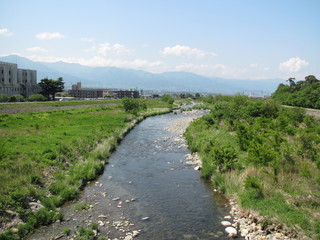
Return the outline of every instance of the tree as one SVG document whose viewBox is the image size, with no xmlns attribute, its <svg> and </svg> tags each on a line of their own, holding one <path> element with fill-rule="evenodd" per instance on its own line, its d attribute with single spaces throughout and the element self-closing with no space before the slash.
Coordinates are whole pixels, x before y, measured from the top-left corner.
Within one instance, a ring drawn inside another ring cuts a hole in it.
<svg viewBox="0 0 320 240">
<path fill-rule="evenodd" d="M 319 82 L 319 80 L 313 75 L 309 75 L 305 77 L 305 81 L 308 83 L 312 84 L 313 83 Z"/>
<path fill-rule="evenodd" d="M 170 104 L 173 104 L 174 100 L 175 99 L 171 98 L 173 97 L 168 94 L 164 94 L 161 98 L 161 100 Z"/>
<path fill-rule="evenodd" d="M 54 101 L 56 92 L 60 92 L 63 91 L 64 87 L 63 77 L 60 77 L 56 80 L 54 80 L 46 78 L 42 79 L 39 84 L 41 88 L 42 89 L 40 93 L 44 95 L 48 100 L 52 99 Z"/>
<path fill-rule="evenodd" d="M 122 99 L 122 103 L 123 107 L 127 113 L 128 112 L 133 111 L 139 109 L 139 105 L 137 101 L 134 100 L 136 99 L 132 99 L 130 98 L 126 97 Z"/>
</svg>

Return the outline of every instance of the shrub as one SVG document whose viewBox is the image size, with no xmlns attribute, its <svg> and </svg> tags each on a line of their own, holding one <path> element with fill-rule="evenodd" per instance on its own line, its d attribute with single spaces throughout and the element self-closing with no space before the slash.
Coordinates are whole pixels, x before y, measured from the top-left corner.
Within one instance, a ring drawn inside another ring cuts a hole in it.
<svg viewBox="0 0 320 240">
<path fill-rule="evenodd" d="M 248 176 L 247 176 L 244 181 L 244 186 L 246 193 L 250 198 L 257 199 L 263 198 L 262 184 L 259 181 L 256 177 Z"/>
<path fill-rule="evenodd" d="M 28 97 L 28 101 L 46 101 L 47 100 L 43 95 L 39 94 L 35 94 L 31 95 Z"/>
<path fill-rule="evenodd" d="M 229 146 L 214 146 L 210 152 L 209 157 L 213 164 L 217 169 L 220 172 L 225 172 L 236 168 L 237 162 L 238 162 L 237 155 L 234 148 L 232 148 Z"/>
<path fill-rule="evenodd" d="M 7 102 L 9 100 L 8 96 L 4 94 L 0 94 L 0 102 Z"/>
</svg>

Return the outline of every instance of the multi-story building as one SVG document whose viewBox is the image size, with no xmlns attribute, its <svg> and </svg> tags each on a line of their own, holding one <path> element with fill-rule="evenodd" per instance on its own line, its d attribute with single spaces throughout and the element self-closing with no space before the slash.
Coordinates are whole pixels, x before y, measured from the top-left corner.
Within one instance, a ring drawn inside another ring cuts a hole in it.
<svg viewBox="0 0 320 240">
<path fill-rule="evenodd" d="M 135 90 L 117 90 L 119 91 L 115 91 L 117 98 L 121 98 L 120 99 L 125 97 L 134 98 L 139 98 L 140 96 L 139 91 Z"/>
<path fill-rule="evenodd" d="M 41 89 L 37 83 L 37 74 L 36 70 L 23 69 L 19 69 L 16 64 L 4 62 L 0 62 L 0 94 L 4 94 L 8 96 L 16 95 L 18 94 L 22 95 L 26 97 L 30 96 L 30 95 L 39 93 Z"/>
<path fill-rule="evenodd" d="M 108 95 L 116 98 L 120 98 L 120 99 L 125 97 L 134 98 L 140 98 L 139 91 L 135 90 L 127 90 L 107 89 L 94 89 L 82 88 L 81 86 L 81 82 L 77 82 L 79 83 L 72 85 L 72 90 L 69 90 L 68 93 L 70 95 L 77 98 L 102 98 Z"/>
</svg>

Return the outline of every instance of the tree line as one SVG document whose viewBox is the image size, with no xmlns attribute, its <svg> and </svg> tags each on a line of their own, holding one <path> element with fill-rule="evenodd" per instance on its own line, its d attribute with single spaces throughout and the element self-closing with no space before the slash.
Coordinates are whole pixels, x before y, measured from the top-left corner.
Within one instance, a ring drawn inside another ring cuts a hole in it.
<svg viewBox="0 0 320 240">
<path fill-rule="evenodd" d="M 277 90 L 273 93 L 272 98 L 280 102 L 285 105 L 301 107 L 309 108 L 320 109 L 320 81 L 313 75 L 305 76 L 305 80 L 296 81 L 296 78 L 290 78 L 287 80 L 288 84 L 282 84 L 284 83 L 279 84 Z"/>
</svg>

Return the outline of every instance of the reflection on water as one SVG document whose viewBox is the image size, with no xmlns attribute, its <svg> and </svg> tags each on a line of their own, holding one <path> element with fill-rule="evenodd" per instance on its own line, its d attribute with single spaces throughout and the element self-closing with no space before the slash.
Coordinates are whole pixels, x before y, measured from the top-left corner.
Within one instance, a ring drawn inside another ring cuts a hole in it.
<svg viewBox="0 0 320 240">
<path fill-rule="evenodd" d="M 75 213 L 73 204 L 67 205 L 64 209 L 66 221 L 42 228 L 29 239 L 47 239 L 51 236 L 55 236 L 65 228 L 73 228 L 102 220 L 104 225 L 99 227 L 102 235 L 110 238 L 125 237 L 126 233 L 115 229 L 111 226 L 114 221 L 126 221 L 131 223 L 130 230 L 140 230 L 140 235 L 134 239 L 228 239 L 220 223 L 228 212 L 225 198 L 217 193 L 214 193 L 210 184 L 200 178 L 200 173 L 194 170 L 192 166 L 186 166 L 186 156 L 189 152 L 176 131 L 167 130 L 178 121 L 182 121 L 190 117 L 190 113 L 177 113 L 151 117 L 145 120 L 133 129 L 125 138 L 114 154 L 111 155 L 109 163 L 105 168 L 104 174 L 94 183 L 86 187 L 81 196 L 80 201 L 88 201 L 92 206 L 92 210 Z M 101 215 L 105 215 L 107 219 L 101 219 Z"/>
</svg>

